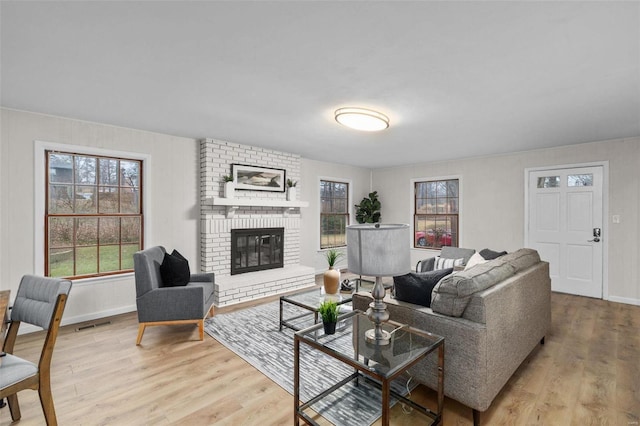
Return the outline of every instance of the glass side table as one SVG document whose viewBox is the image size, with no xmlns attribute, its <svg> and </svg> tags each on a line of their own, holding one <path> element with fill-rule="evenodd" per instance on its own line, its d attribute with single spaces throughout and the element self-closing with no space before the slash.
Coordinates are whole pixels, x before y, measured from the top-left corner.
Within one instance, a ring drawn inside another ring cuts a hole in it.
<svg viewBox="0 0 640 426">
<path fill-rule="evenodd" d="M 301 420 L 312 425 L 318 424 L 304 411 L 334 391 L 352 381 L 359 385 L 361 379 L 367 382 L 381 389 L 382 425 L 389 425 L 390 400 L 391 396 L 408 405 L 431 419 L 431 425 L 442 425 L 444 369 L 444 338 L 406 325 L 391 321 L 385 322 L 383 328 L 392 333 L 390 344 L 382 346 L 366 342 L 364 335 L 366 330 L 373 328 L 373 324 L 363 312 L 357 310 L 339 316 L 338 321 L 347 324 L 332 335 L 324 335 L 322 323 L 294 333 L 294 424 L 299 425 Z M 330 356 L 352 367 L 355 372 L 304 403 L 299 400 L 300 390 L 300 344 L 305 344 Z M 437 350 L 438 362 L 437 411 L 435 412 L 410 400 L 391 389 L 391 382 L 400 376 L 404 371 Z"/>
<path fill-rule="evenodd" d="M 352 301 L 352 294 L 343 295 L 339 294 L 331 295 L 323 293 L 321 288 L 316 288 L 309 290 L 305 290 L 280 297 L 280 309 L 279 314 L 280 318 L 279 329 L 281 332 L 283 327 L 287 327 L 297 331 L 302 328 L 294 323 L 297 320 L 313 314 L 314 324 L 318 324 L 318 309 L 321 303 L 326 300 L 333 300 L 339 305 L 343 305 Z M 288 303 L 309 311 L 299 315 L 285 319 L 283 316 L 283 307 L 284 303 Z"/>
</svg>

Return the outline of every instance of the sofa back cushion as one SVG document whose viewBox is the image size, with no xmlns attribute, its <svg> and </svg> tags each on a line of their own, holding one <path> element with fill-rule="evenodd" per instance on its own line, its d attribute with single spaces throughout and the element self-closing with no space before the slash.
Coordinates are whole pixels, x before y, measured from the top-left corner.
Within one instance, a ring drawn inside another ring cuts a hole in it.
<svg viewBox="0 0 640 426">
<path fill-rule="evenodd" d="M 522 248 L 518 250 L 500 257 L 499 259 L 512 265 L 515 269 L 515 273 L 520 272 L 540 262 L 541 260 L 537 251 L 533 249 L 527 248 Z"/>
<path fill-rule="evenodd" d="M 501 258 L 492 260 L 483 264 L 479 264 L 471 268 L 443 278 L 435 287 L 432 294 L 431 308 L 435 312 L 450 316 L 461 317 L 469 302 L 473 294 L 491 287 L 513 275 L 516 273 L 515 267 Z"/>
</svg>

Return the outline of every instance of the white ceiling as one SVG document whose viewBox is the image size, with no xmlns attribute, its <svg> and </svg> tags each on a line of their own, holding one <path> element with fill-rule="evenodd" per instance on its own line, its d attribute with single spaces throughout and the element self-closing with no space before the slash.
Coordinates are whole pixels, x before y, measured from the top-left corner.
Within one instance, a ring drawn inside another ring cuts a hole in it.
<svg viewBox="0 0 640 426">
<path fill-rule="evenodd" d="M 640 135 L 640 2 L 305 2 L 209 2 L 128 1 L 122 2 L 2 1 L 0 5 L 1 31 L 1 106 L 195 138 L 208 137 L 296 153 L 306 158 L 371 167 L 388 166 L 533 149 Z M 332 111 L 341 106 L 362 106 L 380 110 L 390 117 L 392 127 L 380 133 L 359 133 L 336 124 Z"/>
</svg>

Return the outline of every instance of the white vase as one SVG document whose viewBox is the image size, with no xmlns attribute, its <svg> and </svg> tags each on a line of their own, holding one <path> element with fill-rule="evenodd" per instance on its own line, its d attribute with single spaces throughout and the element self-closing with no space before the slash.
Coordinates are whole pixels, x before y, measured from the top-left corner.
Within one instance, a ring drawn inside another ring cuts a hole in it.
<svg viewBox="0 0 640 426">
<path fill-rule="evenodd" d="M 287 190 L 287 200 L 290 201 L 296 201 L 296 195 L 297 195 L 296 191 L 296 187 L 289 187 Z"/>
<path fill-rule="evenodd" d="M 224 187 L 224 198 L 230 198 L 228 199 L 234 198 L 235 184 L 234 182 L 230 181 L 229 182 L 225 182 Z"/>
</svg>

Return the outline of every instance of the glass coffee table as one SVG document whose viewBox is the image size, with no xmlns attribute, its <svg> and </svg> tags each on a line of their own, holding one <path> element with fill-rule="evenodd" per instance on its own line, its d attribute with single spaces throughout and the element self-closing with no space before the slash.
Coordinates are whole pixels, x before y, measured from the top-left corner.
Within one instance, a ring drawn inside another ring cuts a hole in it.
<svg viewBox="0 0 640 426">
<path fill-rule="evenodd" d="M 313 324 L 317 324 L 319 316 L 318 308 L 323 301 L 328 300 L 332 300 L 336 301 L 338 305 L 343 305 L 352 301 L 352 294 L 341 295 L 341 294 L 330 295 L 324 293 L 322 288 L 315 288 L 310 290 L 309 289 L 280 297 L 279 328 L 281 332 L 284 326 L 297 331 L 309 325 L 308 322 L 304 325 L 296 324 L 295 321 L 304 318 L 313 314 Z M 292 317 L 284 318 L 283 308 L 285 303 L 291 304 L 308 311 Z"/>
<path fill-rule="evenodd" d="M 313 409 L 313 405 L 339 388 L 351 382 L 358 386 L 373 386 L 381 391 L 382 425 L 389 426 L 391 396 L 421 413 L 430 419 L 430 425 L 442 425 L 442 414 L 444 398 L 444 338 L 412 327 L 391 321 L 385 322 L 383 328 L 392 333 L 390 345 L 378 345 L 366 342 L 364 334 L 366 330 L 373 328 L 373 324 L 362 311 L 357 310 L 339 316 L 338 321 L 343 321 L 346 325 L 332 335 L 324 335 L 322 323 L 294 333 L 294 424 L 299 425 L 301 419 L 308 424 L 318 425 L 308 412 Z M 307 345 L 328 355 L 352 367 L 354 372 L 324 391 L 305 402 L 300 401 L 300 345 Z M 391 383 L 409 368 L 433 352 L 437 352 L 437 411 L 433 411 L 403 396 L 391 388 Z"/>
</svg>

